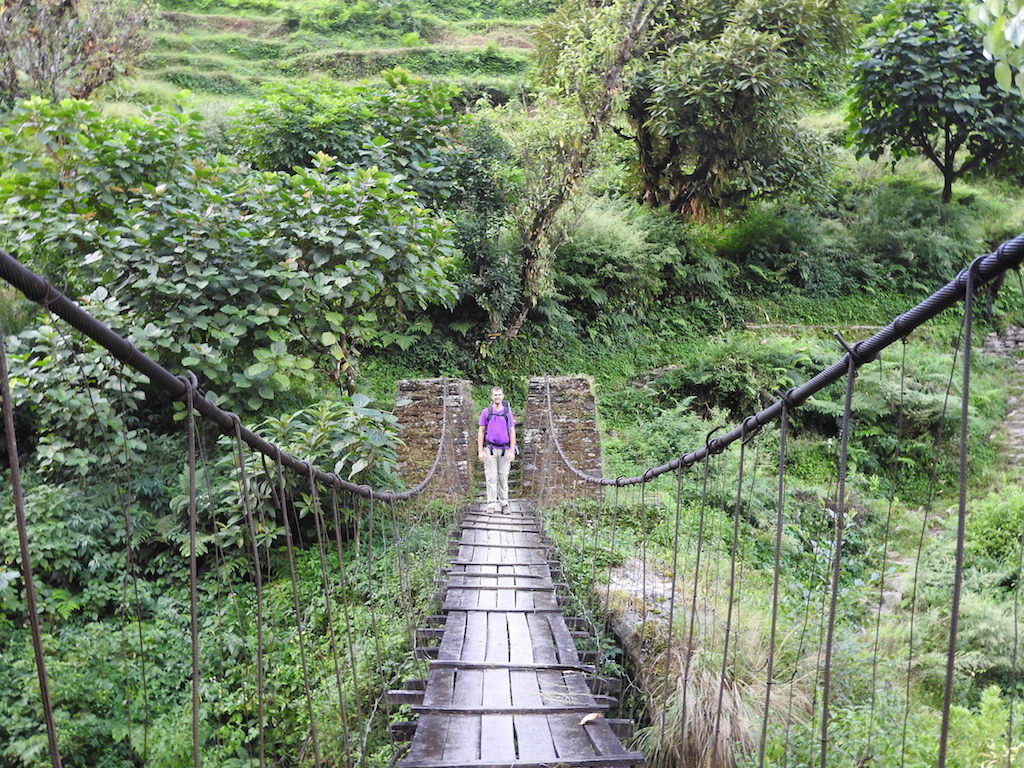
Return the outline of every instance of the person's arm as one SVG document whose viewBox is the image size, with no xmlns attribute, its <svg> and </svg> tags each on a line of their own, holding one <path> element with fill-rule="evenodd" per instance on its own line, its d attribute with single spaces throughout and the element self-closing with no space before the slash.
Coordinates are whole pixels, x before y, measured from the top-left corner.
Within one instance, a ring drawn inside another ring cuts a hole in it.
<svg viewBox="0 0 1024 768">
<path fill-rule="evenodd" d="M 484 448 L 485 426 L 480 425 L 478 429 L 478 436 L 477 440 L 478 448 L 478 459 L 483 462 L 484 458 Z"/>
<path fill-rule="evenodd" d="M 510 425 L 509 433 L 511 453 L 511 458 L 510 460 L 514 461 L 516 457 L 516 447 L 517 445 L 515 424 L 514 423 Z"/>
</svg>

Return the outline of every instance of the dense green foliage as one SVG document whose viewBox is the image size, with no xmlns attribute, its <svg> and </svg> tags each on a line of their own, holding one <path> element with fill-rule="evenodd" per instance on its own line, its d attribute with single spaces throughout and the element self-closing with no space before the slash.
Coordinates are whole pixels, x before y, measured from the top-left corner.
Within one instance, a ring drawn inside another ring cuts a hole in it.
<svg viewBox="0 0 1024 768">
<path fill-rule="evenodd" d="M 571 3 L 557 10 L 546 0 L 358 0 L 167 0 L 140 77 L 104 87 L 97 103 L 21 101 L 0 120 L 0 243 L 175 371 L 194 369 L 203 388 L 286 449 L 356 482 L 394 487 L 399 424 L 388 411 L 398 378 L 452 376 L 502 384 L 518 410 L 526 377 L 546 371 L 594 376 L 607 475 L 634 474 L 698 445 L 712 427 L 738 421 L 838 357 L 835 329 L 852 341 L 888 321 L 1024 225 L 1017 181 L 1000 162 L 962 179 L 954 205 L 939 203 L 944 179 L 888 127 L 860 159 L 844 148 L 848 42 L 885 3 L 793 0 L 672 3 L 646 26 L 630 24 L 651 2 Z M 181 410 L 83 339 L 0 287 L 0 323 L 8 343 L 47 647 L 66 765 L 189 764 L 187 492 Z M 949 312 L 901 347 L 861 371 L 853 409 L 850 521 L 840 595 L 833 729 L 835 765 L 932 765 L 948 626 L 956 481 L 954 348 L 961 319 Z M 305 478 L 292 478 L 282 500 L 273 463 L 245 456 L 265 577 L 271 760 L 296 767 L 313 764 L 283 525 L 291 524 L 316 721 L 326 748 L 382 767 L 395 758 L 380 697 L 411 671 L 410 629 L 426 602 L 445 520 L 422 510 L 342 503 L 321 529 Z M 1012 650 L 1022 504 L 997 437 L 1011 375 L 1006 365 L 976 360 L 970 414 L 972 500 L 950 767 L 1003 765 L 1010 696 L 1020 688 Z M 254 575 L 235 442 L 200 429 L 199 511 L 203 763 L 239 768 L 256 765 Z M 796 705 L 769 734 L 769 761 L 813 765 L 820 703 L 811 704 L 818 661 L 799 638 L 827 583 L 841 414 L 836 386 L 794 413 L 789 436 L 780 676 L 792 676 Z M 611 505 L 571 504 L 552 517 L 581 613 L 598 613 L 587 591 L 606 565 L 623 566 L 643 552 L 661 569 L 672 560 L 674 477 Z M 741 624 L 731 675 L 753 724 L 761 701 L 772 561 L 777 427 L 766 427 L 747 448 L 747 492 L 740 501 Z M 0 500 L 0 767 L 35 768 L 47 764 L 9 496 Z M 962 93 L 951 108 L 962 125 L 1001 109 L 963 19 L 889 28 L 924 3 L 901 3 L 872 28 L 878 62 L 912 44 L 900 106 L 935 94 L 910 76 Z M 709 568 L 726 565 L 737 475 L 734 453 L 715 459 L 708 513 Z M 1021 319 L 1024 301 L 1014 279 L 979 296 L 978 333 Z M 682 482 L 681 533 L 693 537 L 700 522 L 701 486 L 696 468 Z M 898 591 L 882 619 L 879 684 L 869 679 L 875 611 L 881 585 Z M 670 765 L 686 740 L 660 742 L 655 724 L 641 736 L 653 764 Z M 331 633 L 356 642 L 338 692 L 332 662 Z M 318 534 L 337 535 L 344 555 L 326 554 L 330 600 L 323 593 Z M 921 531 L 926 535 L 916 589 L 910 582 Z M 696 662 L 711 675 L 722 661 L 708 650 Z M 373 721 L 365 732 L 344 724 L 354 712 Z M 916 649 L 906 677 L 911 616 Z M 699 614 L 712 636 L 722 623 Z M 901 745 L 902 718 L 915 738 Z"/>
<path fill-rule="evenodd" d="M 1020 162 L 1024 148 L 1024 120 L 1019 92 L 999 89 L 991 65 L 985 60 L 977 31 L 968 20 L 966 5 L 960 0 L 927 0 L 902 5 L 878 21 L 859 61 L 854 65 L 854 90 L 851 106 L 852 138 L 858 149 L 876 159 L 886 152 L 895 158 L 921 152 L 943 175 L 942 201 L 948 203 L 952 198 L 952 184 L 963 176 L 1001 163 Z"/>
<path fill-rule="evenodd" d="M 843 3 L 785 2 L 669 4 L 660 11 L 644 48 L 645 55 L 634 62 L 626 85 L 625 110 L 635 147 L 635 171 L 639 195 L 647 204 L 699 216 L 707 206 L 720 207 L 765 194 L 806 187 L 820 176 L 821 143 L 794 120 L 803 82 L 807 85 L 811 71 L 826 65 L 841 51 L 850 33 Z M 614 47 L 617 39 L 605 40 L 608 9 L 602 4 L 581 2 L 566 4 L 543 29 L 541 55 L 545 73 L 565 93 L 587 98 L 592 68 L 605 66 L 607 56 L 586 58 L 595 38 Z"/>
<path fill-rule="evenodd" d="M 418 327 L 404 322 L 408 309 L 453 299 L 454 287 L 445 274 L 451 254 L 447 223 L 425 216 L 414 195 L 392 175 L 372 168 L 334 172 L 336 161 L 322 154 L 292 173 L 253 172 L 227 158 L 205 156 L 196 118 L 180 109 L 147 112 L 142 118 L 106 119 L 82 102 L 30 102 L 19 108 L 1 131 L 8 146 L 0 186 L 8 203 L 0 220 L 30 265 L 69 284 L 74 292 L 84 285 L 105 284 L 100 302 L 109 295 L 118 303 L 119 323 L 135 329 L 138 344 L 166 361 L 186 367 L 201 366 L 211 388 L 232 403 L 254 410 L 280 393 L 311 385 L 315 368 L 347 388 L 352 386 L 352 365 L 360 349 L 377 344 L 410 343 Z"/>
</svg>

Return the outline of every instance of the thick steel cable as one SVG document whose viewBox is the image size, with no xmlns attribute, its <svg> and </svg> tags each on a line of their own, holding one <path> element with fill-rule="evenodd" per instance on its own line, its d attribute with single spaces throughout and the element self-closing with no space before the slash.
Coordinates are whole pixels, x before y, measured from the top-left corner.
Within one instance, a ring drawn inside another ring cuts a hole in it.
<svg viewBox="0 0 1024 768">
<path fill-rule="evenodd" d="M 310 733 L 314 755 L 314 765 L 318 768 L 321 764 L 318 734 L 314 712 L 305 645 L 304 625 L 298 588 L 298 581 L 292 533 L 287 500 L 287 494 L 280 457 L 275 462 L 275 467 L 279 506 L 282 516 L 285 530 L 287 554 L 290 576 L 293 607 L 297 629 L 297 635 L 307 712 L 310 725 Z"/>
<path fill-rule="evenodd" d="M 189 550 L 190 618 L 191 651 L 192 721 L 192 747 L 194 768 L 201 767 L 199 722 L 200 690 L 198 605 L 197 513 L 196 494 L 196 435 L 194 409 L 194 379 L 189 379 L 186 383 L 185 401 L 186 405 L 188 480 Z"/>
<path fill-rule="evenodd" d="M 942 722 L 937 763 L 938 768 L 945 768 L 955 668 L 955 663 L 963 574 L 967 504 L 968 445 L 970 369 L 973 320 L 973 294 L 975 287 L 975 269 L 980 263 L 980 259 L 975 261 L 967 268 L 967 280 L 964 304 L 964 320 L 963 347 L 961 364 L 962 372 L 959 460 L 959 491 L 957 533 L 949 636 L 942 711 Z"/>
<path fill-rule="evenodd" d="M 238 457 L 240 493 L 250 540 L 250 548 L 254 566 L 256 593 L 256 622 L 257 644 L 256 652 L 257 698 L 258 757 L 260 768 L 266 767 L 265 741 L 265 682 L 263 620 L 263 575 L 259 555 L 259 540 L 252 513 L 252 508 L 243 443 L 240 433 L 241 423 L 237 418 L 234 423 L 236 448 Z"/>
<path fill-rule="evenodd" d="M 832 661 L 834 649 L 834 639 L 844 535 L 846 504 L 846 487 L 848 463 L 849 435 L 851 426 L 852 401 L 856 369 L 854 355 L 851 350 L 849 357 L 843 415 L 835 527 L 835 549 L 832 560 L 832 571 L 822 690 L 822 710 L 820 768 L 826 768 L 828 753 L 828 731 L 830 723 L 830 700 Z"/>
<path fill-rule="evenodd" d="M 28 534 L 23 488 L 21 481 L 18 447 L 13 417 L 13 404 L 8 371 L 4 331 L 0 327 L 0 392 L 14 506 L 20 551 L 22 576 L 24 580 L 29 622 L 48 742 L 51 764 L 53 768 L 60 768 L 61 762 L 42 641 Z"/>
<path fill-rule="evenodd" d="M 855 343 L 844 356 L 801 385 L 792 388 L 786 393 L 793 407 L 801 405 L 809 398 L 844 377 L 852 361 L 857 368 L 873 360 L 883 350 L 958 302 L 964 297 L 968 279 L 968 269 L 974 269 L 973 286 L 979 287 L 1008 269 L 1018 267 L 1024 260 L 1024 233 L 1002 244 L 992 253 L 975 259 L 971 267 L 961 270 L 955 278 L 911 309 L 895 318 L 882 330 L 867 339 Z M 718 453 L 743 436 L 743 428 L 738 426 L 708 444 L 690 453 L 683 454 L 660 466 L 649 469 L 640 475 L 626 478 L 609 478 L 590 475 L 577 468 L 566 455 L 554 430 L 552 436 L 561 459 L 568 469 L 583 481 L 603 485 L 631 485 L 649 482 L 653 478 L 682 466 L 690 466 L 701 460 L 707 452 Z M 780 399 L 743 421 L 755 425 L 749 432 L 775 420 L 780 416 L 784 405 Z M 0 262 L 0 277 L 4 266 Z"/>
<path fill-rule="evenodd" d="M 188 385 L 183 378 L 175 375 L 138 349 L 132 342 L 118 334 L 78 305 L 43 278 L 35 274 L 8 253 L 0 249 L 0 277 L 53 314 L 58 316 L 105 348 L 117 359 L 147 377 L 151 383 L 176 400 L 185 400 Z M 367 485 L 358 485 L 342 479 L 337 473 L 324 471 L 314 466 L 313 471 L 319 482 L 366 497 L 401 500 L 411 498 L 424 490 L 437 471 L 442 450 L 439 444 L 434 464 L 420 483 L 405 491 L 373 488 Z M 244 426 L 240 429 L 243 441 L 253 449 L 276 461 L 279 457 L 283 466 L 305 477 L 309 463 L 289 454 Z M 228 436 L 234 434 L 235 414 L 223 409 L 201 394 L 196 384 L 192 397 L 194 409 Z M 1024 259 L 1024 237 L 1022 237 L 1021 258 Z"/>
</svg>

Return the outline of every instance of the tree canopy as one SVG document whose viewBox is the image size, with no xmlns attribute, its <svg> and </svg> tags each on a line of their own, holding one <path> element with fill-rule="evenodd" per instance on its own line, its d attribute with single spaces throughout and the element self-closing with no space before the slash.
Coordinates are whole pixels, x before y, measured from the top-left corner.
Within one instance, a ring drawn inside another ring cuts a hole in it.
<svg viewBox="0 0 1024 768">
<path fill-rule="evenodd" d="M 849 119 L 853 130 L 852 141 L 859 153 L 877 159 L 887 152 L 895 159 L 920 153 L 929 159 L 943 176 L 942 201 L 951 202 L 953 182 L 965 175 L 997 163 L 1020 161 L 1024 147 L 1024 104 L 1016 88 L 1008 93 L 998 87 L 992 66 L 984 57 L 981 39 L 968 19 L 966 6 L 958 0 L 921 0 L 897 7 L 876 23 L 854 67 L 854 87 Z"/>
<path fill-rule="evenodd" d="M 161 359 L 183 367 L 199 366 L 213 389 L 240 407 L 255 409 L 264 401 L 310 383 L 317 368 L 348 390 L 353 389 L 353 364 L 362 348 L 395 343 L 406 346 L 424 329 L 423 321 L 407 322 L 406 311 L 455 300 L 455 287 L 449 278 L 453 253 L 448 222 L 428 215 L 398 177 L 376 169 L 344 170 L 330 156 L 315 156 L 313 166 L 289 173 L 253 171 L 226 158 L 205 156 L 197 117 L 180 108 L 148 110 L 139 118 L 108 118 L 85 102 L 67 100 L 58 105 L 38 99 L 21 104 L 0 131 L 0 142 L 9 148 L 0 173 L 0 195 L 9 202 L 0 215 L 3 230 L 19 233 L 13 247 L 35 267 L 75 290 L 105 284 L 118 304 L 114 324 L 132 331 L 138 344 Z"/>
<path fill-rule="evenodd" d="M 39 95 L 56 100 L 72 97 L 87 98 L 99 87 L 132 70 L 150 42 L 145 30 L 149 20 L 150 6 L 145 0 L 63 0 L 59 2 L 40 2 L 36 0 L 4 0 L 0 6 L 0 96 L 11 101 L 31 95 Z"/>
<path fill-rule="evenodd" d="M 649 3 L 657 19 L 644 34 L 626 72 L 622 112 L 630 128 L 625 134 L 636 146 L 635 166 L 640 196 L 646 203 L 697 216 L 705 207 L 720 207 L 759 195 L 812 185 L 823 158 L 815 138 L 797 124 L 795 107 L 802 92 L 811 86 L 815 69 L 828 64 L 845 45 L 851 32 L 844 3 L 802 0 L 740 1 L 725 3 L 689 2 Z M 607 8 L 590 0 L 574 0 L 551 18 L 542 33 L 541 70 L 565 94 L 579 94 L 582 99 L 596 90 L 583 81 L 603 68 L 608 54 L 599 50 L 606 36 Z"/>
</svg>

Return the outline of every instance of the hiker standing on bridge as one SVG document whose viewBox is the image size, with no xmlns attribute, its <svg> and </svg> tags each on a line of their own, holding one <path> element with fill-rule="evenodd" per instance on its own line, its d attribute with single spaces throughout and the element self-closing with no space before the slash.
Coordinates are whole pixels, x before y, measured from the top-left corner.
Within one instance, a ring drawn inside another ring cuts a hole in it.
<svg viewBox="0 0 1024 768">
<path fill-rule="evenodd" d="M 501 387 L 495 385 L 491 390 L 491 404 L 481 412 L 479 420 L 478 441 L 478 457 L 484 465 L 488 511 L 509 512 L 508 487 L 508 478 L 510 463 L 514 460 L 517 449 L 514 417 L 510 408 L 504 401 L 504 394 Z"/>
</svg>

